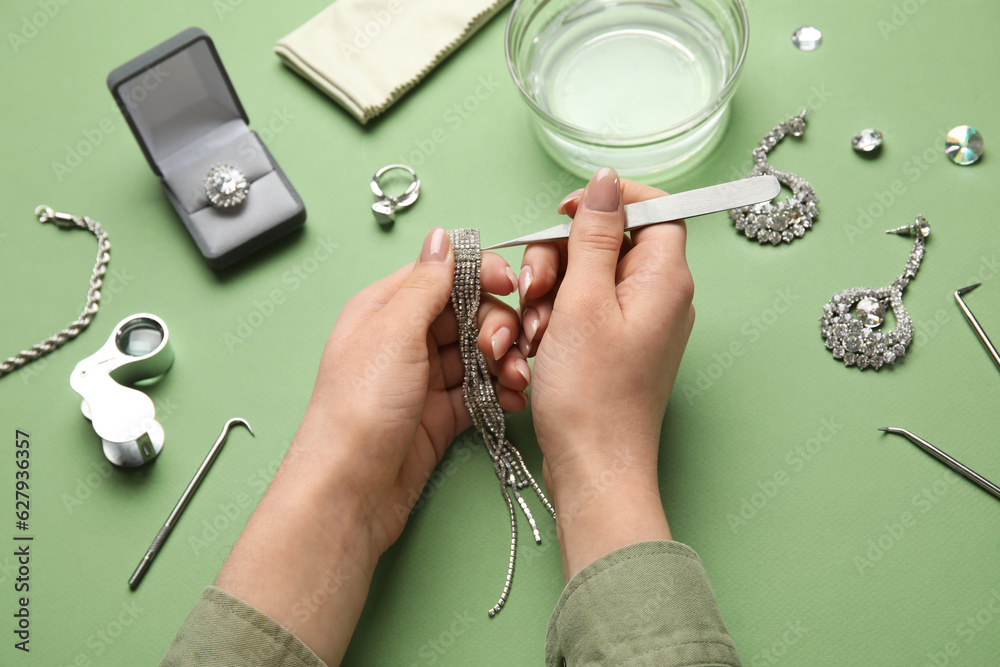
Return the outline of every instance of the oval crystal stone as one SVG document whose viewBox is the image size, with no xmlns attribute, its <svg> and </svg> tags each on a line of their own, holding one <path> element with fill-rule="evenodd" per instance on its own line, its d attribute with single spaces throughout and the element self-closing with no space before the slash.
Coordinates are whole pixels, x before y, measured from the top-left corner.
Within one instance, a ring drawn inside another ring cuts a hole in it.
<svg viewBox="0 0 1000 667">
<path fill-rule="evenodd" d="M 793 32 L 792 40 L 793 44 L 802 51 L 812 51 L 818 48 L 822 41 L 822 34 L 820 30 L 812 26 L 802 26 Z"/>
<path fill-rule="evenodd" d="M 882 146 L 883 136 L 880 131 L 872 129 L 864 129 L 852 138 L 852 148 L 859 153 L 872 153 Z"/>
</svg>

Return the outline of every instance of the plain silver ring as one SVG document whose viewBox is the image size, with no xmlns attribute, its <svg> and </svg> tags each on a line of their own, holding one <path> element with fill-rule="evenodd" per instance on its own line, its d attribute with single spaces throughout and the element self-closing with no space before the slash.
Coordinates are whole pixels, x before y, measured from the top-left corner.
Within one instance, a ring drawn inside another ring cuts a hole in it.
<svg viewBox="0 0 1000 667">
<path fill-rule="evenodd" d="M 400 164 L 391 164 L 383 167 L 376 172 L 371 181 L 371 189 L 374 195 L 381 200 L 386 200 L 392 204 L 394 208 L 402 208 L 410 205 L 418 199 L 421 182 L 413 169 L 408 166 Z M 382 176 L 393 169 L 400 169 L 409 173 L 412 177 L 412 181 L 405 191 L 401 195 L 395 196 L 386 195 L 382 190 L 379 183 Z"/>
</svg>

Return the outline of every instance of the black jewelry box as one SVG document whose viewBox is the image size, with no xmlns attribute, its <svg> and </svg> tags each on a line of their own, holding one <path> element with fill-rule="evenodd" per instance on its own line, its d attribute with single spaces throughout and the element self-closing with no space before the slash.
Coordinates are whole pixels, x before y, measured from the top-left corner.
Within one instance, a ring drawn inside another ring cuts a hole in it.
<svg viewBox="0 0 1000 667">
<path fill-rule="evenodd" d="M 256 132 L 249 130 L 249 120 L 210 37 L 203 30 L 191 27 L 112 71 L 107 78 L 108 86 L 154 172 L 160 177 L 163 190 L 211 267 L 222 269 L 303 225 L 306 213 L 301 199 Z M 217 164 L 228 164 L 242 171 L 250 187 L 244 203 L 228 208 L 216 208 L 210 202 L 203 183 L 210 170 Z"/>
</svg>

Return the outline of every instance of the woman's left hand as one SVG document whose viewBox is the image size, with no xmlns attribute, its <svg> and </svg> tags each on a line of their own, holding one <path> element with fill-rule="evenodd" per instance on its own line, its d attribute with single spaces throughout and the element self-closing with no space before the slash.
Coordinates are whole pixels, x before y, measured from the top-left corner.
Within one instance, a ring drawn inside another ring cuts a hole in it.
<svg viewBox="0 0 1000 667">
<path fill-rule="evenodd" d="M 447 307 L 453 284 L 454 258 L 446 231 L 436 227 L 426 238 L 418 261 L 359 292 L 342 310 L 325 347 L 309 406 L 285 459 L 216 580 L 216 585 L 263 611 L 289 629 L 329 665 L 339 665 L 365 602 L 369 583 L 379 556 L 398 538 L 421 491 L 452 440 L 472 424 L 462 394 L 464 371 L 458 345 L 458 326 L 453 310 Z M 517 312 L 494 297 L 484 294 L 479 312 L 479 345 L 497 379 L 497 394 L 504 411 L 524 410 L 530 374 L 525 358 L 514 344 L 520 332 Z M 505 295 L 517 290 L 517 277 L 503 259 L 493 253 L 483 253 L 481 283 L 484 292 Z"/>
<path fill-rule="evenodd" d="M 451 441 L 472 424 L 463 396 L 464 371 L 458 343 L 459 330 L 453 309 L 448 306 L 453 281 L 454 258 L 446 231 L 437 227 L 427 236 L 419 260 L 362 290 L 344 306 L 326 345 L 310 404 L 292 447 L 310 450 L 317 463 L 336 461 L 337 465 L 352 472 L 351 478 L 370 506 L 375 550 L 380 554 L 398 538 L 403 526 L 398 515 L 403 507 L 407 515 Z M 496 390 L 502 409 L 512 413 L 526 408 L 530 371 L 522 353 L 513 344 L 519 333 L 519 314 L 496 298 L 484 293 L 478 313 L 479 344 L 497 381 Z M 481 285 L 484 292 L 505 295 L 517 290 L 517 278 L 504 259 L 493 253 L 482 254 Z"/>
</svg>

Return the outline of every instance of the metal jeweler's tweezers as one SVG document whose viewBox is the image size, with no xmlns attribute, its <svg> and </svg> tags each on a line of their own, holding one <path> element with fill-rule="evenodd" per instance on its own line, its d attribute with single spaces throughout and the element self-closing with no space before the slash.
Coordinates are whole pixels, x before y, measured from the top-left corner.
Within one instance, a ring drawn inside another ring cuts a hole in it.
<svg viewBox="0 0 1000 667">
<path fill-rule="evenodd" d="M 625 230 L 629 231 L 650 225 L 694 217 L 768 201 L 777 196 L 781 189 L 781 184 L 774 176 L 766 175 L 739 180 L 625 205 Z M 572 220 L 547 229 L 482 249 L 488 250 L 527 244 L 566 240 L 569 236 Z"/>
<path fill-rule="evenodd" d="M 226 422 L 219 437 L 216 441 L 156 536 L 149 548 L 129 580 L 130 589 L 135 590 L 141 581 L 153 560 L 166 540 L 191 498 L 217 456 L 227 437 L 230 427 L 234 425 L 243 425 L 254 435 L 250 424 L 242 418 L 232 418 Z"/>
<path fill-rule="evenodd" d="M 962 288 L 954 292 L 954 295 L 965 316 L 997 366 L 1000 369 L 1000 355 L 975 317 L 962 298 L 962 295 L 972 291 L 981 285 L 981 282 L 976 284 Z"/>
<path fill-rule="evenodd" d="M 1000 499 L 1000 487 L 988 480 L 925 440 L 904 429 L 891 427 L 884 427 L 877 430 L 901 435 L 905 437 L 929 454 L 936 458 L 947 466 L 965 477 L 996 497 Z"/>
</svg>

